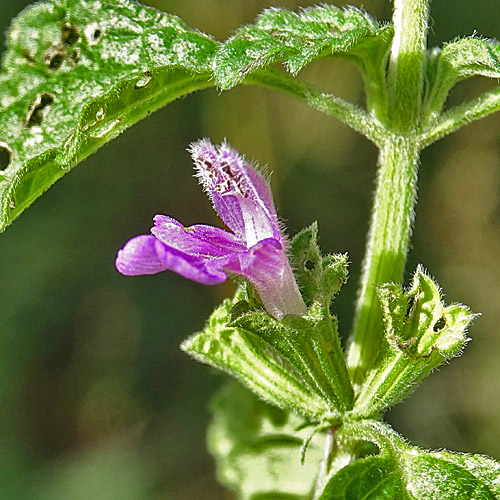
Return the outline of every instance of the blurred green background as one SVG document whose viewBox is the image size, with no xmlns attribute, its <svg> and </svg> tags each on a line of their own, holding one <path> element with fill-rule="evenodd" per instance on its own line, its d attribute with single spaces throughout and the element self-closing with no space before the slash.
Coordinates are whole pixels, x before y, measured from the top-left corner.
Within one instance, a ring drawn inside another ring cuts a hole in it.
<svg viewBox="0 0 500 500">
<path fill-rule="evenodd" d="M 208 89 L 175 102 L 125 133 L 61 180 L 0 237 L 0 500 L 34 499 L 47 500 L 138 500 L 231 499 L 232 495 L 216 483 L 213 464 L 205 449 L 205 430 L 208 419 L 207 400 L 226 377 L 194 362 L 177 349 L 181 340 L 201 327 L 212 308 L 233 290 L 231 286 L 204 287 L 167 273 L 151 277 L 125 278 L 114 269 L 115 253 L 131 235 L 147 232 L 156 213 L 166 213 L 188 224 L 219 222 L 193 176 L 190 159 L 185 150 L 190 141 L 206 136 L 217 142 L 226 137 L 234 147 L 273 170 L 272 183 L 279 211 L 291 235 L 316 219 L 319 223 L 322 249 L 326 252 L 349 252 L 351 277 L 335 304 L 343 334 L 349 331 L 372 195 L 377 150 L 345 126 L 285 96 L 257 88 L 238 87 L 226 93 Z M 461 301 L 483 314 L 470 332 L 473 339 L 462 358 L 437 371 L 404 403 L 387 415 L 390 422 L 417 445 L 477 452 L 500 458 L 500 184 L 500 114 L 471 125 L 423 152 L 416 222 L 407 275 L 422 261 L 443 287 L 448 302 Z M 294 9 L 314 2 L 238 0 L 152 0 L 145 3 L 179 15 L 186 23 L 223 40 L 239 25 L 251 22 L 264 7 L 283 6 Z M 429 45 L 476 32 L 488 37 L 500 37 L 500 12 L 496 0 L 434 1 Z M 363 103 L 361 80 L 355 68 L 345 61 L 329 59 L 313 63 L 301 76 L 352 101 Z M 495 83 L 478 79 L 457 86 L 448 103 L 457 103 L 490 87 Z M 352 1 L 380 19 L 390 19 L 391 3 L 387 0 Z M 2 30 L 29 1 L 0 0 Z"/>
</svg>

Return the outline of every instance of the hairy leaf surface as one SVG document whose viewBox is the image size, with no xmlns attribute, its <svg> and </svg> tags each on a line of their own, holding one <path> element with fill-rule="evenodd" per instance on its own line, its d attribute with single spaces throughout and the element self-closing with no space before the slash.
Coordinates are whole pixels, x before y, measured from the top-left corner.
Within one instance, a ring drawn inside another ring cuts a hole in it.
<svg viewBox="0 0 500 500">
<path fill-rule="evenodd" d="M 281 408 L 293 410 L 313 421 L 320 420 L 324 416 L 332 414 L 332 410 L 326 401 L 311 389 L 298 370 L 288 361 L 269 343 L 254 332 L 247 330 L 244 325 L 232 324 L 230 320 L 243 301 L 238 301 L 241 292 L 234 301 L 227 299 L 212 314 L 203 331 L 192 336 L 183 343 L 181 348 L 199 361 L 215 367 L 233 376 L 265 400 Z M 265 318 L 272 317 L 266 313 L 262 313 Z"/>
<path fill-rule="evenodd" d="M 135 122 L 181 95 L 210 85 L 212 58 L 218 44 L 209 37 L 188 28 L 178 18 L 128 0 L 53 0 L 38 3 L 22 12 L 12 25 L 8 37 L 8 49 L 4 56 L 0 82 L 0 152 L 4 161 L 0 168 L 0 229 L 4 228 L 51 185 L 72 167 Z"/>
<path fill-rule="evenodd" d="M 427 112 L 437 116 L 442 107 L 451 88 L 455 86 L 459 81 L 476 76 L 482 76 L 492 78 L 500 78 L 500 42 L 493 40 L 484 39 L 473 37 L 467 37 L 445 44 L 442 49 L 435 48 L 431 51 L 426 71 L 428 89 L 426 99 Z"/>
<path fill-rule="evenodd" d="M 216 66 L 215 71 L 217 82 L 223 89 L 230 88 L 243 80 L 245 76 L 260 68 L 267 66 L 277 61 L 285 61 L 287 69 L 294 75 L 315 59 L 333 54 L 345 57 L 355 62 L 369 74 L 376 75 L 389 47 L 393 33 L 392 27 L 387 25 L 382 26 L 365 13 L 353 7 L 342 9 L 329 5 L 323 5 L 306 9 L 296 13 L 280 8 L 274 8 L 264 11 L 258 18 L 255 24 L 243 27 L 221 47 L 216 57 Z"/>
</svg>

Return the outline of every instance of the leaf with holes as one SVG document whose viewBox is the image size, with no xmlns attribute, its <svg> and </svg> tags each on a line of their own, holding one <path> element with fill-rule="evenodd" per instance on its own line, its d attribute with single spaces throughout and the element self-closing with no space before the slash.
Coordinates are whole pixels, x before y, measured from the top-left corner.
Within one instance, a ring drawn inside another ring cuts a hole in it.
<svg viewBox="0 0 500 500">
<path fill-rule="evenodd" d="M 236 491 L 240 500 L 274 499 L 291 500 L 304 500 L 310 498 L 323 453 L 324 437 L 320 434 L 314 435 L 310 441 L 304 463 L 301 465 L 301 448 L 311 431 L 302 427 L 304 423 L 298 416 L 280 410 L 266 404 L 240 385 L 233 383 L 226 386 L 216 394 L 211 403 L 212 421 L 208 430 L 208 447 L 216 462 L 218 479 L 224 484 Z"/>
<path fill-rule="evenodd" d="M 472 37 L 468 37 L 445 44 L 442 50 L 437 48 L 433 49 L 430 53 L 426 71 L 428 93 L 426 97 L 426 103 L 427 113 L 432 113 L 433 117 L 437 116 L 445 102 L 449 92 L 459 81 L 476 76 L 482 76 L 492 78 L 500 78 L 500 42 L 493 40 L 483 39 Z"/>
<path fill-rule="evenodd" d="M 494 500 L 500 497 L 500 463 L 485 456 L 446 452 L 430 452 L 410 445 L 387 425 L 377 421 L 365 421 L 363 422 L 349 422 L 338 431 L 337 439 L 345 446 L 364 440 L 374 443 L 380 449 L 378 454 L 359 459 L 344 467 L 332 477 L 324 490 L 320 500 L 365 500 L 402 499 L 425 500 L 429 499 L 450 500 Z"/>
<path fill-rule="evenodd" d="M 468 340 L 466 333 L 468 327 L 475 316 L 466 306 L 460 304 L 444 305 L 438 285 L 426 273 L 420 265 L 416 271 L 410 288 L 405 292 L 398 286 L 391 283 L 378 287 L 378 295 L 381 306 L 385 332 L 385 338 L 374 367 L 369 373 L 357 399 L 353 413 L 363 417 L 368 417 L 384 411 L 405 398 L 425 376 L 437 367 L 461 352 Z"/>
<path fill-rule="evenodd" d="M 25 10 L 12 24 L 8 38 L 8 49 L 4 56 L 0 84 L 0 156 L 3 160 L 0 173 L 0 230 L 4 228 L 51 185 L 79 162 L 141 118 L 178 97 L 210 85 L 212 62 L 217 43 L 209 37 L 188 28 L 176 17 L 141 5 L 131 0 L 55 0 L 39 3 Z"/>
<path fill-rule="evenodd" d="M 264 11 L 258 18 L 256 23 L 242 28 L 221 47 L 216 56 L 215 74 L 218 84 L 224 89 L 230 88 L 240 82 L 248 75 L 258 69 L 269 65 L 277 61 L 285 61 L 288 69 L 292 74 L 296 74 L 315 59 L 329 55 L 339 55 L 356 62 L 370 77 L 381 76 L 383 65 L 393 34 L 392 26 L 381 25 L 366 14 L 353 7 L 342 9 L 328 5 L 307 8 L 297 14 L 281 8 L 275 8 Z"/>
</svg>

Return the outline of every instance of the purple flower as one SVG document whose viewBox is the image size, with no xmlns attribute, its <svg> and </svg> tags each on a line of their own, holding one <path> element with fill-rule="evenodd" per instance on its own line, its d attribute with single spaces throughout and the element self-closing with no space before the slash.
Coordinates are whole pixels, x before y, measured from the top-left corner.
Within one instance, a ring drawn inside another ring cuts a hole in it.
<svg viewBox="0 0 500 500">
<path fill-rule="evenodd" d="M 129 240 L 123 249 L 118 252 L 116 267 L 122 274 L 129 275 L 153 274 L 166 270 L 172 270 L 189 279 L 208 285 L 224 282 L 228 275 L 239 275 L 248 280 L 256 289 L 267 311 L 279 320 L 286 314 L 305 314 L 306 308 L 293 275 L 286 253 L 285 241 L 281 233 L 270 189 L 265 179 L 244 160 L 238 153 L 225 143 L 220 146 L 215 146 L 205 139 L 191 145 L 190 150 L 197 171 L 196 175 L 211 199 L 215 209 L 232 233 L 212 226 L 198 225 L 186 227 L 176 220 L 164 215 L 157 215 L 154 219 L 155 225 L 151 230 L 152 235 L 141 235 Z"/>
</svg>

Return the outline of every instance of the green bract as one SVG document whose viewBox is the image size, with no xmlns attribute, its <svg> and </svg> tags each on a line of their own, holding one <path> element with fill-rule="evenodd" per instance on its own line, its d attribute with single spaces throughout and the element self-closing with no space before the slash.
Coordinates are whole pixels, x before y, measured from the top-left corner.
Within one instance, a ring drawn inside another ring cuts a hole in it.
<svg viewBox="0 0 500 500">
<path fill-rule="evenodd" d="M 336 320 L 329 317 L 319 305 L 315 304 L 311 307 L 308 315 L 304 317 L 299 317 L 291 315 L 285 317 L 281 323 L 265 313 L 255 312 L 242 315 L 235 320 L 232 324 L 255 334 L 273 348 L 279 356 L 290 363 L 307 386 L 307 391 L 324 399 L 334 416 L 338 412 L 343 413 L 352 408 L 353 392 L 348 377 L 346 367 L 339 340 Z M 328 412 L 321 417 L 329 417 Z"/>
<path fill-rule="evenodd" d="M 0 229 L 4 228 L 51 185 L 71 168 L 132 124 L 181 95 L 210 85 L 212 57 L 218 44 L 206 35 L 189 29 L 176 17 L 128 0 L 99 1 L 62 0 L 39 3 L 24 11 L 14 22 L 10 30 L 0 78 L 0 149 L 8 152 L 11 161 L 0 170 Z"/>
<path fill-rule="evenodd" d="M 302 294 L 307 304 L 317 301 L 327 309 L 333 296 L 348 279 L 348 254 L 322 256 L 317 242 L 318 236 L 318 228 L 316 222 L 309 227 L 304 229 L 295 236 L 291 242 L 291 252 L 293 260 L 295 274 L 298 280 Z"/>
<path fill-rule="evenodd" d="M 302 318 L 291 315 L 285 317 L 281 323 L 267 313 L 248 309 L 247 302 L 240 292 L 233 301 L 227 300 L 214 312 L 207 324 L 204 331 L 195 335 L 183 343 L 182 348 L 197 359 L 229 373 L 241 381 L 263 399 L 281 408 L 293 410 L 313 422 L 320 422 L 325 420 L 338 421 L 342 413 L 352 407 L 352 391 L 349 381 L 337 334 L 336 321 L 325 315 L 319 307 L 313 307 L 308 315 Z M 231 320 L 236 313 L 236 318 Z"/>
<path fill-rule="evenodd" d="M 315 422 L 325 415 L 336 417 L 340 416 L 332 413 L 327 403 L 317 394 L 313 393 L 305 380 L 290 362 L 280 357 L 278 352 L 256 333 L 234 325 L 230 321 L 233 305 L 239 308 L 239 294 L 234 302 L 227 299 L 214 312 L 207 323 L 203 332 L 194 335 L 182 344 L 182 349 L 199 361 L 209 364 L 230 374 L 242 382 L 263 399 L 281 408 L 290 409 Z M 266 313 L 262 313 L 266 318 L 271 316 Z"/>
<path fill-rule="evenodd" d="M 460 353 L 468 340 L 465 333 L 474 316 L 467 307 L 460 305 L 443 306 L 439 288 L 420 266 L 415 273 L 411 287 L 405 294 L 398 285 L 388 284 L 379 287 L 378 294 L 382 310 L 385 334 L 383 344 L 378 358 L 364 383 L 356 402 L 353 413 L 365 417 L 377 414 L 386 410 L 406 397 L 422 379 L 438 366 Z"/>
</svg>

